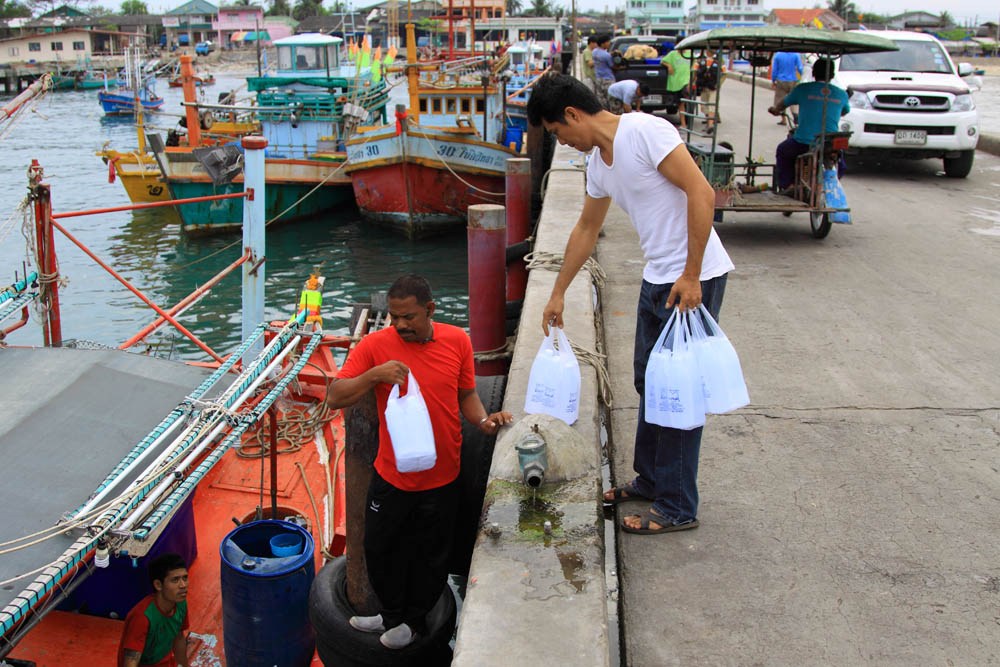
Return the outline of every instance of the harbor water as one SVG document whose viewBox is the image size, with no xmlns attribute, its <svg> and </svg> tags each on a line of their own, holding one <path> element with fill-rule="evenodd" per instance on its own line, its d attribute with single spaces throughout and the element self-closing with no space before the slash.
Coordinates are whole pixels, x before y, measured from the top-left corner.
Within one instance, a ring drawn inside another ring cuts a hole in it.
<svg viewBox="0 0 1000 667">
<path fill-rule="evenodd" d="M 352 302 L 367 301 L 372 292 L 384 291 L 398 275 L 413 272 L 430 279 L 440 321 L 466 327 L 468 306 L 465 230 L 421 241 L 410 241 L 364 222 L 354 207 L 319 218 L 268 228 L 266 255 L 266 316 L 270 319 L 288 318 L 297 304 L 302 283 L 317 266 L 326 279 L 323 304 L 324 328 L 333 333 L 347 333 Z M 10 284 L 26 259 L 20 214 L 8 220 L 26 193 L 28 165 L 37 157 L 51 186 L 53 213 L 130 204 L 121 183 L 108 183 L 108 168 L 95 153 L 105 144 L 120 151 L 135 150 L 138 141 L 130 118 L 104 119 L 95 91 L 51 92 L 0 145 L 4 157 L 0 166 L 0 284 Z M 170 207 L 63 219 L 66 229 L 161 307 L 169 308 L 241 255 L 238 235 L 185 239 Z M 62 274 L 69 282 L 60 291 L 63 337 L 117 346 L 157 317 L 155 313 L 57 231 L 54 240 Z M 240 337 L 240 276 L 236 270 L 178 320 L 220 354 L 234 348 Z M 147 340 L 156 343 L 155 355 L 188 360 L 207 359 L 196 346 L 167 325 Z M 145 122 L 165 135 L 182 114 L 182 91 L 157 80 L 157 93 L 165 98 L 164 114 L 150 115 Z M 236 89 L 245 96 L 244 75 L 216 75 L 217 83 L 204 89 L 205 100 L 214 103 L 220 92 Z M 9 344 L 41 345 L 42 339 L 36 316 L 29 325 L 8 337 Z"/>
</svg>

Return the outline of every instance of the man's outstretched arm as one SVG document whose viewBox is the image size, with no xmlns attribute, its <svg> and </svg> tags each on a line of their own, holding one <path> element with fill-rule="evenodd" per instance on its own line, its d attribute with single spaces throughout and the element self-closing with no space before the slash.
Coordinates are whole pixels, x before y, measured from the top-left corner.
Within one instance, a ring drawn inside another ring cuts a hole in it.
<svg viewBox="0 0 1000 667">
<path fill-rule="evenodd" d="M 595 249 L 598 236 L 611 202 L 611 197 L 597 199 L 587 195 L 582 212 L 568 240 L 561 268 L 551 293 L 550 299 L 543 312 L 542 327 L 547 336 L 549 323 L 553 321 L 558 328 L 563 326 L 562 314 L 564 309 L 564 296 L 567 288 L 580 269 Z M 590 159 L 601 159 L 598 154 Z"/>
</svg>

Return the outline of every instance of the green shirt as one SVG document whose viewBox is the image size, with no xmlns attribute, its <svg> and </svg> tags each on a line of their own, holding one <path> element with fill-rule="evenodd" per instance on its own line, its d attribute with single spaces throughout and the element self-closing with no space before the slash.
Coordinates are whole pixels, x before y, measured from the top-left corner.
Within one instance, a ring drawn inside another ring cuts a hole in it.
<svg viewBox="0 0 1000 667">
<path fill-rule="evenodd" d="M 683 56 L 678 50 L 673 50 L 661 59 L 661 65 L 670 65 L 674 68 L 674 73 L 668 75 L 666 87 L 668 92 L 674 92 L 679 91 L 689 84 L 690 80 L 690 61 Z"/>
<path fill-rule="evenodd" d="M 584 78 L 594 79 L 595 77 L 593 54 L 592 50 L 590 48 L 586 48 L 582 54 L 582 69 Z"/>
</svg>

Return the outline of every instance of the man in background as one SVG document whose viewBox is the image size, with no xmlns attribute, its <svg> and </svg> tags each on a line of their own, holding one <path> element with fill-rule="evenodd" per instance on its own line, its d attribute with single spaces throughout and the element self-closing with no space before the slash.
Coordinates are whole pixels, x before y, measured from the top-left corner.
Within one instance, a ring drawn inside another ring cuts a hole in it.
<svg viewBox="0 0 1000 667">
<path fill-rule="evenodd" d="M 593 52 L 597 45 L 597 37 L 592 35 L 588 37 L 586 47 L 582 53 L 582 71 L 583 81 L 592 92 L 596 92 L 596 79 L 594 65 Z"/>
<path fill-rule="evenodd" d="M 776 107 L 781 103 L 797 84 L 803 72 L 802 62 L 799 54 L 788 52 L 776 52 L 772 58 L 771 75 L 772 86 L 775 92 L 773 106 Z M 783 112 L 778 125 L 786 125 L 787 121 Z"/>
<path fill-rule="evenodd" d="M 675 49 L 671 51 L 661 59 L 661 65 L 667 69 L 668 75 L 666 87 L 668 95 L 680 100 L 689 97 L 690 74 L 691 70 L 687 52 L 681 52 Z M 687 121 L 684 115 L 685 109 L 685 103 L 678 101 L 679 126 L 684 129 L 687 125 Z"/>
<path fill-rule="evenodd" d="M 595 73 L 595 93 L 605 109 L 609 109 L 608 87 L 616 81 L 613 72 L 613 62 L 611 54 L 607 50 L 610 45 L 611 38 L 607 34 L 598 38 L 597 48 L 595 48 L 593 54 Z"/>
<path fill-rule="evenodd" d="M 648 84 L 629 79 L 624 79 L 609 86 L 608 91 L 611 112 L 616 114 L 627 113 L 640 110 L 643 97 L 651 93 Z"/>
</svg>

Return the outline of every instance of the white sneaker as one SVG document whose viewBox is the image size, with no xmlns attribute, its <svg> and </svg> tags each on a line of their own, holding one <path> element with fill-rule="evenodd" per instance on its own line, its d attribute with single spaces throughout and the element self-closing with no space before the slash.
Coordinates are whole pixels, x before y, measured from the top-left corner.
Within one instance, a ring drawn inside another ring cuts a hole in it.
<svg viewBox="0 0 1000 667">
<path fill-rule="evenodd" d="M 381 614 L 377 614 L 373 616 L 352 616 L 349 620 L 350 625 L 357 630 L 364 632 L 377 633 L 381 633 L 385 631 Z"/>
<path fill-rule="evenodd" d="M 381 643 L 387 648 L 396 650 L 404 648 L 410 645 L 416 640 L 417 636 L 405 622 L 392 628 L 383 633 L 380 638 Z"/>
</svg>

